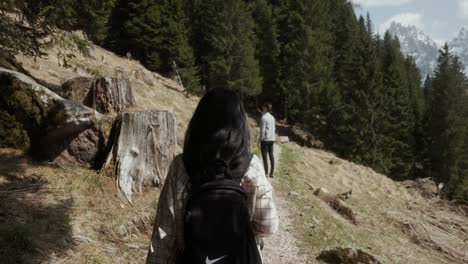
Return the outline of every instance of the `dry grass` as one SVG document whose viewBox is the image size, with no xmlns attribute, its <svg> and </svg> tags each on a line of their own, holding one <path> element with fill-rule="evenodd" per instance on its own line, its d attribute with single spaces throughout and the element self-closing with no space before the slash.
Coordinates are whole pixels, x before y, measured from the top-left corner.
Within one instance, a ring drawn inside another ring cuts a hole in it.
<svg viewBox="0 0 468 264">
<path fill-rule="evenodd" d="M 98 175 L 89 169 L 77 167 L 53 167 L 46 164 L 34 164 L 17 151 L 2 149 L 0 153 L 1 166 L 0 171 L 0 233 L 0 259 L 8 261 L 3 263 L 66 263 L 140 263 L 144 262 L 155 210 L 155 202 L 160 190 L 151 188 L 140 194 L 131 207 L 117 197 L 114 179 Z"/>
<path fill-rule="evenodd" d="M 289 164 L 283 167 L 275 186 L 290 203 L 295 226 L 294 231 L 303 252 L 313 259 L 324 249 L 339 246 L 359 248 L 372 254 L 384 263 L 466 263 L 468 259 L 467 241 L 468 235 L 468 217 L 451 209 L 447 204 L 442 205 L 438 202 L 424 199 L 423 196 L 410 194 L 401 184 L 394 182 L 368 168 L 336 158 L 333 154 L 313 149 L 305 149 L 293 144 L 289 144 L 284 148 L 282 164 Z M 356 213 L 359 224 L 355 226 L 342 218 L 322 201 L 313 195 L 305 181 L 317 187 L 324 187 L 332 193 L 340 193 L 352 189 L 354 194 L 346 203 Z M 299 196 L 287 196 L 290 191 L 298 192 Z"/>
</svg>

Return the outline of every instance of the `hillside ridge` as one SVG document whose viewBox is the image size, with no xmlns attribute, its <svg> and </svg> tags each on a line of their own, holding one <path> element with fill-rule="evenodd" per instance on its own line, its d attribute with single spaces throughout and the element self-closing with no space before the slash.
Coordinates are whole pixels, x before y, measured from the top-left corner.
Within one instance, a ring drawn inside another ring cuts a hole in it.
<svg viewBox="0 0 468 264">
<path fill-rule="evenodd" d="M 468 234 L 467 214 L 457 207 L 433 197 L 425 198 L 421 194 L 366 167 L 339 158 L 327 151 L 301 147 L 294 143 L 281 144 L 282 153 L 276 178 L 272 180 L 280 208 L 286 209 L 284 217 L 288 217 L 283 232 L 293 237 L 280 245 L 287 248 L 298 248 L 297 258 L 312 263 L 319 263 L 315 259 L 323 249 L 343 246 L 362 249 L 374 255 L 383 263 L 463 263 L 468 260 L 466 249 Z M 0 214 L 0 219 L 14 226 L 27 222 L 30 230 L 17 232 L 45 232 L 50 224 L 59 226 L 60 230 L 50 236 L 40 234 L 30 241 L 26 238 L 28 247 L 37 248 L 28 252 L 25 257 L 50 263 L 140 263 L 144 261 L 159 190 L 155 188 L 146 188 L 143 193 L 137 195 L 131 210 L 122 210 L 129 206 L 117 197 L 113 179 L 96 175 L 95 171 L 77 167 L 54 167 L 47 164 L 36 164 L 17 151 L 11 150 L 1 150 L 0 157 L 5 163 L 0 167 L 0 197 L 13 187 L 20 189 L 6 198 L 9 202 L 0 207 L 1 211 L 12 212 L 15 207 L 22 206 L 13 218 Z M 134 110 L 168 110 L 176 114 L 178 144 L 182 146 L 184 131 L 198 101 L 197 97 L 185 95 L 176 82 L 146 69 L 136 61 L 117 56 L 93 44 L 90 56 L 85 56 L 77 50 L 63 50 L 57 47 L 49 49 L 47 58 L 34 59 L 18 55 L 17 60 L 36 78 L 54 85 L 60 85 L 66 80 L 79 76 L 113 76 L 128 77 L 134 90 L 137 106 Z M 341 217 L 325 203 L 313 195 L 308 186 L 304 182 L 312 183 L 316 187 L 322 187 L 333 193 L 341 193 L 351 189 L 353 194 L 346 204 L 356 213 L 359 223 L 357 227 Z M 265 255 L 267 263 L 286 263 L 276 251 Z M 40 208 L 34 214 L 47 216 L 44 223 L 33 223 L 34 217 L 27 212 L 30 207 Z M 69 66 L 65 67 L 58 62 L 60 52 L 73 53 L 75 57 L 67 62 Z M 256 136 L 255 119 L 249 119 L 252 135 Z M 56 216 L 60 214 L 67 215 L 65 219 Z M 38 189 L 32 188 L 39 183 Z M 4 232 L 0 224 L 0 233 Z"/>
</svg>

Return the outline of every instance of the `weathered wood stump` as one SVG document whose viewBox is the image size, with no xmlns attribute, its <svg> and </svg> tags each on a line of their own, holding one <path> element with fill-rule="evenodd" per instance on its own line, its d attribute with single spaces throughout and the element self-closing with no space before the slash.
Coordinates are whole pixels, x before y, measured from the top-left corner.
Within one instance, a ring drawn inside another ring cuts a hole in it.
<svg viewBox="0 0 468 264">
<path fill-rule="evenodd" d="M 109 113 L 114 112 L 118 113 L 135 105 L 135 100 L 130 82 L 128 79 L 122 79 L 106 77 L 96 78 L 77 77 L 79 78 L 72 79 L 64 83 L 61 88 L 61 95 L 70 100 L 81 103 L 96 110 L 101 113 Z"/>
<path fill-rule="evenodd" d="M 165 179 L 170 163 L 173 159 L 176 153 L 177 144 L 176 137 L 176 124 L 174 114 L 167 111 L 152 111 L 148 112 L 126 112 L 121 114 L 114 124 L 108 148 L 110 150 L 101 171 L 107 168 L 111 167 L 116 177 L 118 187 L 127 200 L 132 202 L 132 192 L 141 192 L 143 185 L 162 185 Z"/>
</svg>

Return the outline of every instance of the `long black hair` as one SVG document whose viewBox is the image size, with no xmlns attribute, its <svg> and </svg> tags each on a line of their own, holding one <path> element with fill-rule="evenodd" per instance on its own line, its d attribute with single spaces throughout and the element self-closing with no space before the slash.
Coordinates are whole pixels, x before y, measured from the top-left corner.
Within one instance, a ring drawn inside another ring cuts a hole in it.
<svg viewBox="0 0 468 264">
<path fill-rule="evenodd" d="M 196 109 L 186 131 L 183 156 L 184 164 L 191 180 L 192 184 L 196 185 L 216 179 L 217 176 L 226 173 L 234 179 L 240 181 L 246 172 L 249 166 L 252 157 L 250 153 L 250 136 L 247 124 L 245 111 L 240 96 L 234 91 L 222 88 L 217 88 L 209 91 L 203 96 Z"/>
</svg>

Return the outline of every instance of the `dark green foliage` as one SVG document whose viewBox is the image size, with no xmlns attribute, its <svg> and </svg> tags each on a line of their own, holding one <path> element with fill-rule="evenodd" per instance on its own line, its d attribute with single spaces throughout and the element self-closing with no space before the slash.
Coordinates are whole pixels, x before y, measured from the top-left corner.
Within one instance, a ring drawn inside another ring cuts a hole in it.
<svg viewBox="0 0 468 264">
<path fill-rule="evenodd" d="M 258 95 L 261 91 L 262 87 L 262 80 L 259 69 L 258 62 L 255 58 L 254 33 L 254 23 L 251 15 L 245 3 L 239 0 L 228 1 L 218 0 L 208 0 L 197 3 L 192 19 L 194 22 L 194 39 L 197 55 L 202 71 L 202 78 L 204 83 L 209 89 L 219 87 L 224 87 L 240 91 L 243 95 L 250 96 Z"/>
<path fill-rule="evenodd" d="M 102 44 L 105 39 L 106 39 L 108 30 L 108 21 L 110 16 L 116 0 L 80 0 L 76 2 L 77 7 L 78 19 L 78 23 L 79 27 L 85 31 L 91 40 L 98 44 Z"/>
<path fill-rule="evenodd" d="M 343 4 L 343 1 L 335 1 L 337 4 L 334 18 L 336 39 L 335 43 L 336 53 L 335 74 L 342 98 L 343 106 L 337 110 L 338 119 L 334 123 L 333 135 L 327 142 L 339 155 L 370 166 L 381 172 L 387 159 L 381 149 L 382 136 L 379 132 L 380 121 L 383 120 L 382 104 L 384 103 L 383 92 L 383 79 L 381 61 L 380 57 L 382 52 L 378 36 L 373 36 L 370 18 L 366 20 L 362 17 L 356 20 L 352 7 L 349 3 Z"/>
<path fill-rule="evenodd" d="M 189 35 L 188 18 L 184 12 L 184 1 L 180 0 L 159 0 L 158 3 L 161 12 L 160 26 L 161 30 L 160 35 L 161 46 L 155 48 L 159 50 L 161 61 L 160 71 L 167 74 L 173 72 L 173 63 L 175 62 L 180 73 L 183 84 L 191 93 L 200 93 L 201 89 L 199 76 L 199 69 L 195 64 L 195 58 L 194 51 L 189 42 Z"/>
<path fill-rule="evenodd" d="M 130 52 L 133 58 L 140 60 L 148 69 L 157 71 L 161 68 L 162 63 L 158 49 L 161 44 L 160 34 L 162 29 L 158 26 L 161 24 L 160 8 L 156 4 L 154 0 L 118 0 L 111 16 L 111 20 L 109 24 L 109 29 L 108 38 L 105 45 L 120 54 L 124 55 Z"/>
<path fill-rule="evenodd" d="M 276 109 L 281 109 L 281 99 L 282 95 L 279 83 L 279 72 L 280 66 L 279 62 L 280 46 L 278 39 L 277 27 L 272 6 L 268 4 L 266 0 L 256 0 L 251 3 L 252 16 L 255 24 L 254 28 L 256 49 L 255 56 L 259 62 L 260 72 L 263 78 L 262 93 L 261 95 L 262 101 L 268 101 L 274 104 Z"/>
<path fill-rule="evenodd" d="M 466 77 L 463 73 L 463 67 L 457 57 L 450 53 L 447 45 L 445 45 L 440 54 L 434 76 L 430 83 L 430 88 L 426 94 L 427 101 L 426 116 L 428 123 L 428 134 L 427 138 L 428 150 L 428 156 L 431 176 L 438 181 L 446 183 L 446 193 L 452 198 L 458 198 L 467 200 L 468 196 L 467 174 L 468 170 L 468 116 L 467 95 L 468 85 Z"/>
<path fill-rule="evenodd" d="M 315 131 L 324 131 L 330 106 L 328 100 L 334 100 L 336 95 L 332 74 L 333 62 L 330 58 L 333 54 L 333 37 L 330 32 L 331 22 L 329 18 L 330 6 L 328 2 L 310 1 L 285 1 L 279 6 L 278 17 L 279 39 L 281 44 L 280 61 L 280 84 L 283 96 L 284 115 L 287 120 L 294 123 L 301 123 Z M 320 107 L 325 105 L 326 108 Z"/>
<path fill-rule="evenodd" d="M 32 56 L 37 56 L 44 55 L 42 49 L 46 43 L 42 39 L 55 32 L 58 27 L 65 29 L 73 27 L 76 23 L 75 2 L 72 0 L 12 0 L 10 1 L 0 1 L 0 50 L 8 53 L 14 55 L 21 53 Z"/>
<path fill-rule="evenodd" d="M 23 148 L 27 147 L 31 154 L 39 158 L 44 158 L 40 156 L 43 152 L 41 139 L 49 132 L 51 128 L 55 128 L 60 124 L 64 124 L 65 112 L 63 105 L 55 103 L 50 99 L 46 104 L 43 97 L 47 98 L 45 94 L 33 90 L 30 85 L 18 79 L 7 73 L 0 73 L 0 113 L 4 114 L 0 121 L 10 121 L 10 123 L 0 125 L 0 129 L 5 129 L 6 131 L 0 131 L 5 137 L 0 138 L 2 145 L 9 142 L 8 146 Z M 16 134 L 3 134 L 11 131 Z"/>
<path fill-rule="evenodd" d="M 137 0 L 127 1 L 121 0 L 116 3 L 111 19 L 109 34 L 107 41 L 107 46 L 120 54 L 124 55 L 128 52 L 135 58 L 141 61 L 148 69 L 168 75 L 174 75 L 174 62 L 176 63 L 184 86 L 190 91 L 194 93 L 200 93 L 199 72 L 198 68 L 195 64 L 195 58 L 193 50 L 189 43 L 189 35 L 188 20 L 184 12 L 184 2 L 181 0 L 161 0 L 157 1 L 147 0 Z"/>
<path fill-rule="evenodd" d="M 24 130 L 22 125 L 18 122 L 17 122 L 15 117 L 11 115 L 4 111 L 0 111 L 0 148 L 18 148 L 18 149 L 27 147 L 29 144 L 29 138 L 26 131 Z"/>
<path fill-rule="evenodd" d="M 384 93 L 383 91 L 384 101 L 382 108 L 385 113 L 382 117 L 381 131 L 379 131 L 383 137 L 381 148 L 387 155 L 386 163 L 383 164 L 383 171 L 398 179 L 404 179 L 411 175 L 414 162 L 413 137 L 415 118 L 412 114 L 410 95 L 405 68 L 405 62 L 400 50 L 399 41 L 391 37 L 388 32 L 384 35 L 383 46 L 384 50 L 383 59 L 383 69 L 385 69 L 383 77 Z"/>
</svg>

